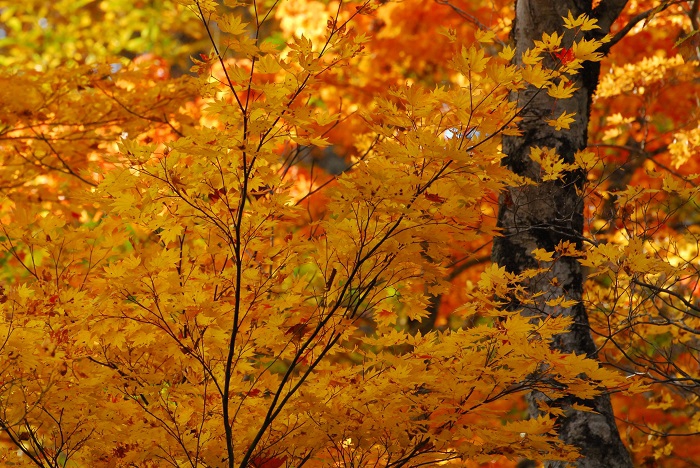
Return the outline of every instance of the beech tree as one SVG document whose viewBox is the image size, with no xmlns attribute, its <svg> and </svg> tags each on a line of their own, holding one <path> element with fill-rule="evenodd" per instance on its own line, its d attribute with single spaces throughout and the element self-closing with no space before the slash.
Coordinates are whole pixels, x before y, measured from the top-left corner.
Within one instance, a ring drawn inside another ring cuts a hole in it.
<svg viewBox="0 0 700 468">
<path fill-rule="evenodd" d="M 584 242 L 590 242 L 584 226 L 587 171 L 575 169 L 552 178 L 547 172 L 548 157 L 556 153 L 564 165 L 575 164 L 577 152 L 584 150 L 589 144 L 588 131 L 592 100 L 599 85 L 600 61 L 589 61 L 582 64 L 577 78 L 567 86 L 574 86 L 570 99 L 559 100 L 533 86 L 517 94 L 518 104 L 524 108 L 519 126 L 522 135 L 504 137 L 504 163 L 513 171 L 539 183 L 506 189 L 499 202 L 498 226 L 502 228 L 503 236 L 494 238 L 493 259 L 511 272 L 518 273 L 543 266 L 539 251 L 560 251 L 551 261 L 546 261 L 547 271 L 530 279 L 527 286 L 533 293 L 540 291 L 546 292 L 533 303 L 524 304 L 516 300 L 510 301 L 509 308 L 534 316 L 570 315 L 574 322 L 570 332 L 558 337 L 553 344 L 556 349 L 597 358 L 599 350 L 592 338 L 586 303 L 582 301 L 584 281 L 583 263 L 574 256 L 565 256 L 558 247 L 566 243 L 582 250 Z M 672 2 L 662 2 L 654 8 L 640 13 L 615 34 L 611 34 L 611 27 L 626 6 L 627 1 L 587 2 L 552 2 L 519 0 L 516 5 L 513 36 L 516 46 L 515 62 L 523 66 L 526 49 L 532 48 L 544 33 L 554 31 L 562 36 L 553 38 L 548 46 L 551 52 L 550 63 L 560 60 L 564 64 L 575 58 L 574 50 L 562 45 L 571 36 L 571 15 L 585 15 L 595 20 L 596 28 L 582 27 L 576 31 L 593 40 L 608 35 L 600 51 L 607 54 L 637 23 L 668 8 Z M 632 461 L 619 435 L 609 395 L 599 395 L 589 404 L 596 412 L 571 411 L 562 418 L 559 433 L 563 440 L 580 447 L 583 458 L 576 463 L 579 467 L 632 467 Z M 552 114 L 572 115 L 569 131 L 563 132 L 544 124 L 541 119 Z M 562 295 L 572 300 L 572 307 L 549 303 L 550 295 Z M 531 396 L 531 413 L 538 414 L 538 400 L 548 397 L 536 393 Z M 698 1 L 690 7 L 690 20 L 696 28 Z M 645 272 L 630 266 L 627 274 L 644 276 Z M 569 407 L 573 399 L 568 397 L 555 403 Z M 549 466 L 563 466 L 560 462 Z M 694 315 L 692 307 L 687 313 Z M 641 235 L 636 231 L 631 237 Z"/>
<path fill-rule="evenodd" d="M 625 443 L 638 463 L 680 466 L 696 454 L 693 444 L 674 446 L 673 435 L 698 435 L 698 298 L 697 112 L 696 2 L 601 2 L 596 8 L 583 2 L 497 2 L 328 2 L 324 1 L 248 2 L 201 0 L 142 2 L 114 0 L 88 3 L 0 2 L 3 25 L 0 100 L 7 111 L 0 121 L 0 242 L 2 246 L 0 302 L 0 459 L 4 465 L 53 467 L 154 466 L 230 467 L 512 465 L 524 460 L 546 461 L 552 466 L 632 466 Z M 647 58 L 631 62 L 625 40 L 657 34 L 639 46 Z M 623 438 L 617 431 L 612 404 L 645 410 L 618 412 Z M 343 159 L 341 176 L 324 170 L 330 158 Z M 678 98 L 673 110 L 663 105 L 667 93 Z M 492 241 L 495 264 L 487 262 Z M 530 416 L 522 400 L 529 394 Z"/>
<path fill-rule="evenodd" d="M 534 86 L 517 93 L 517 103 L 524 108 L 519 126 L 522 135 L 505 137 L 503 142 L 504 162 L 515 173 L 539 182 L 534 185 L 517 186 L 506 189 L 499 202 L 498 225 L 504 234 L 494 239 L 493 258 L 509 272 L 518 273 L 543 266 L 540 251 L 552 252 L 565 243 L 582 250 L 584 241 L 584 188 L 587 172 L 575 166 L 577 153 L 585 149 L 588 143 L 588 121 L 593 96 L 598 84 L 600 65 L 598 61 L 582 62 L 577 79 L 565 83 L 571 97 L 565 100 L 556 98 Z M 586 15 L 595 21 L 596 28 L 584 24 L 572 30 L 593 41 L 607 35 L 626 2 L 603 1 L 593 10 L 593 2 L 556 2 L 519 0 L 516 5 L 513 35 L 516 46 L 516 63 L 523 66 L 524 54 L 545 33 L 558 33 L 546 46 L 551 53 L 550 63 L 566 63 L 574 59 L 575 51 L 564 44 L 571 36 L 571 15 Z M 578 258 L 559 254 L 556 259 L 545 261 L 546 271 L 528 281 L 527 288 L 534 293 L 545 292 L 536 301 L 524 304 L 514 299 L 508 306 L 513 310 L 523 310 L 527 315 L 570 316 L 574 320 L 569 333 L 558 336 L 553 344 L 556 349 L 596 359 L 598 351 L 592 337 L 583 296 L 583 268 Z M 561 418 L 560 437 L 568 443 L 579 446 L 584 457 L 576 465 L 583 467 L 632 467 L 632 462 L 618 433 L 609 395 L 600 395 L 588 403 L 595 411 L 573 411 Z M 553 113 L 571 116 L 568 132 L 543 124 L 543 119 Z M 573 169 L 551 177 L 546 171 L 546 162 L 554 156 L 560 158 L 561 164 L 572 165 Z M 564 307 L 559 303 L 550 303 L 552 297 L 564 296 L 571 301 L 571 307 Z M 532 394 L 531 412 L 536 415 L 539 411 L 537 403 L 544 395 Z M 569 406 L 575 398 L 567 397 L 555 404 Z M 612 37 L 606 37 L 605 49 L 612 45 Z M 564 466 L 557 462 L 550 466 Z"/>
</svg>

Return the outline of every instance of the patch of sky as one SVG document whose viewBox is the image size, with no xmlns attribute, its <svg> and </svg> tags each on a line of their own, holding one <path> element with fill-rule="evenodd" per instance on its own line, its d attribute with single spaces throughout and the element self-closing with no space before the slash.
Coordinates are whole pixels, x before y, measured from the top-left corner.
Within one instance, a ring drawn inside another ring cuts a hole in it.
<svg viewBox="0 0 700 468">
<path fill-rule="evenodd" d="M 462 134 L 458 128 L 455 127 L 444 130 L 443 137 L 448 140 L 455 138 L 462 138 Z M 467 139 L 477 138 L 480 136 L 480 132 L 475 129 L 471 129 L 466 135 Z"/>
</svg>

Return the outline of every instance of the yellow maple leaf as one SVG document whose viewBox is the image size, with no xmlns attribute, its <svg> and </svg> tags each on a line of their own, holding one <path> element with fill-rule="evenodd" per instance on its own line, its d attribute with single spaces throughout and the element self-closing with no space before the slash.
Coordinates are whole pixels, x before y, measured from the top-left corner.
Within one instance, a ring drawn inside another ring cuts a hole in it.
<svg viewBox="0 0 700 468">
<path fill-rule="evenodd" d="M 557 119 L 553 120 L 546 120 L 547 123 L 558 131 L 559 131 L 563 128 L 568 130 L 570 128 L 570 124 L 576 121 L 572 118 L 576 113 L 567 113 L 565 110 Z"/>
<path fill-rule="evenodd" d="M 532 251 L 533 256 L 536 260 L 540 261 L 549 262 L 553 261 L 554 257 L 554 252 L 549 252 L 544 249 L 540 248 L 537 248 Z"/>
<path fill-rule="evenodd" d="M 573 17 L 571 11 L 569 11 L 567 17 L 562 17 L 564 20 L 564 27 L 568 29 L 573 29 L 578 28 L 582 31 L 586 31 L 601 28 L 596 24 L 598 20 L 594 18 L 589 18 L 588 14 L 582 14 L 576 18 Z"/>
<path fill-rule="evenodd" d="M 556 99 L 567 99 L 573 96 L 573 93 L 579 89 L 575 87 L 572 82 L 564 79 L 561 79 L 558 84 L 550 84 L 547 92 L 549 96 L 550 96 Z"/>
</svg>

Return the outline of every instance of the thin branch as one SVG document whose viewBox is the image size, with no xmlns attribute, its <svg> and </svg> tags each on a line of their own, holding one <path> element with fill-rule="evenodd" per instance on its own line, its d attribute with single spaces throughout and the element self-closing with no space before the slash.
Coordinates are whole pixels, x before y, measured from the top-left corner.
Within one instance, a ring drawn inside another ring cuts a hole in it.
<svg viewBox="0 0 700 468">
<path fill-rule="evenodd" d="M 598 20 L 598 25 L 604 33 L 608 33 L 612 25 L 617 19 L 626 6 L 628 0 L 604 0 L 592 11 L 592 17 Z"/>
<path fill-rule="evenodd" d="M 434 0 L 436 4 L 444 5 L 449 7 L 463 18 L 476 26 L 483 31 L 491 31 L 491 29 L 480 21 L 477 17 L 458 7 L 454 5 L 448 0 Z M 498 38 L 499 37 L 494 37 L 494 41 L 500 45 L 505 47 L 506 43 Z"/>
<path fill-rule="evenodd" d="M 34 132 L 39 140 L 44 142 L 49 148 L 63 166 L 65 169 L 63 170 L 59 168 L 46 164 L 42 162 L 38 161 L 40 165 L 51 170 L 55 170 L 62 173 L 73 176 L 82 182 L 90 186 L 95 187 L 97 186 L 97 184 L 86 179 L 81 176 L 75 171 L 71 168 L 69 164 L 66 162 L 44 134 L 40 134 L 36 132 Z M 14 149 L 19 153 L 20 150 Z"/>
<path fill-rule="evenodd" d="M 699 17 L 700 7 L 700 0 L 694 0 L 688 13 L 694 31 L 700 30 L 700 21 Z"/>
<path fill-rule="evenodd" d="M 611 40 L 601 48 L 601 53 L 607 54 L 613 46 L 621 40 L 639 23 L 665 10 L 671 6 L 683 2 L 680 0 L 667 2 L 659 6 L 640 13 L 634 17 L 619 31 L 615 35 Z"/>
<path fill-rule="evenodd" d="M 697 317 L 696 313 L 700 313 L 700 307 L 697 307 L 682 295 L 670 289 L 661 287 L 638 280 L 634 279 L 633 282 L 645 288 L 649 289 L 658 293 L 664 293 L 674 297 L 681 301 L 688 309 L 686 312 L 690 315 Z"/>
<path fill-rule="evenodd" d="M 162 120 L 154 117 L 150 117 L 146 115 L 143 115 L 131 109 L 126 105 L 118 99 L 114 93 L 110 94 L 104 89 L 102 87 L 95 85 L 95 87 L 103 93 L 107 97 L 112 100 L 116 103 L 124 110 L 128 113 L 138 118 L 155 123 L 159 123 L 168 125 L 178 136 L 182 137 L 186 136 L 182 132 L 175 128 L 173 124 L 169 121 L 167 117 L 164 112 Z"/>
<path fill-rule="evenodd" d="M 223 57 L 220 52 L 211 31 L 209 23 L 200 5 L 199 0 L 195 2 L 199 12 L 199 17 L 204 26 L 211 44 L 212 44 L 216 57 L 220 64 L 226 78 L 228 88 L 230 89 L 236 101 L 239 108 L 245 117 L 244 107 L 236 91 L 233 83 L 228 73 L 228 70 Z"/>
</svg>

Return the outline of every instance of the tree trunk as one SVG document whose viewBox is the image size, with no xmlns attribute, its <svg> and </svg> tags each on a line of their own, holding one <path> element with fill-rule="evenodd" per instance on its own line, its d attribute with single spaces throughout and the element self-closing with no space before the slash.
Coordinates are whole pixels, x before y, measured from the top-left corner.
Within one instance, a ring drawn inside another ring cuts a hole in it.
<svg viewBox="0 0 700 468">
<path fill-rule="evenodd" d="M 579 191 L 585 180 L 585 173 L 572 171 L 562 180 L 543 182 L 536 186 L 510 188 L 500 198 L 498 220 L 503 236 L 494 240 L 493 260 L 513 273 L 539 266 L 532 254 L 533 249 L 543 248 L 550 252 L 562 241 L 569 241 L 581 248 L 583 236 L 583 200 Z M 588 118 L 592 95 L 598 83 L 600 64 L 587 62 L 576 84 L 579 89 L 570 100 L 555 100 L 531 87 L 515 96 L 521 106 L 526 106 L 521 124 L 522 137 L 504 137 L 503 150 L 506 155 L 504 162 L 514 172 L 538 181 L 540 169 L 529 157 L 531 147 L 536 146 L 556 149 L 560 157 L 569 163 L 573 163 L 575 152 L 586 147 Z M 567 416 L 560 420 L 559 432 L 562 440 L 579 448 L 582 456 L 576 465 L 581 468 L 613 468 L 632 467 L 631 459 L 620 437 L 614 418 L 609 396 L 603 395 L 584 403 L 594 408 L 599 414 L 566 409 Z M 583 275 L 581 266 L 574 258 L 564 257 L 554 261 L 550 272 L 532 279 L 528 286 L 531 292 L 546 291 L 536 306 L 511 303 L 511 309 L 522 309 L 528 315 L 563 314 L 574 317 L 574 324 L 570 332 L 557 337 L 553 346 L 559 350 L 597 357 L 596 349 L 590 333 L 587 314 L 582 302 L 571 308 L 555 310 L 543 303 L 550 298 L 564 295 L 569 299 L 582 301 Z M 516 19 L 513 32 L 516 48 L 516 60 L 544 33 L 565 32 L 562 19 L 570 10 L 574 18 L 583 12 L 598 18 L 602 29 L 591 32 L 604 35 L 626 2 L 617 0 L 603 0 L 597 10 L 592 10 L 592 0 L 518 0 L 516 4 Z M 577 113 L 570 130 L 557 131 L 543 121 L 561 115 L 563 111 Z M 567 398 L 555 404 L 565 407 L 582 402 Z M 536 412 L 535 400 L 543 395 L 532 394 L 530 398 L 531 413 Z M 563 467 L 564 463 L 550 462 L 546 466 L 553 468 Z M 571 32 L 567 31 L 569 42 Z"/>
</svg>

